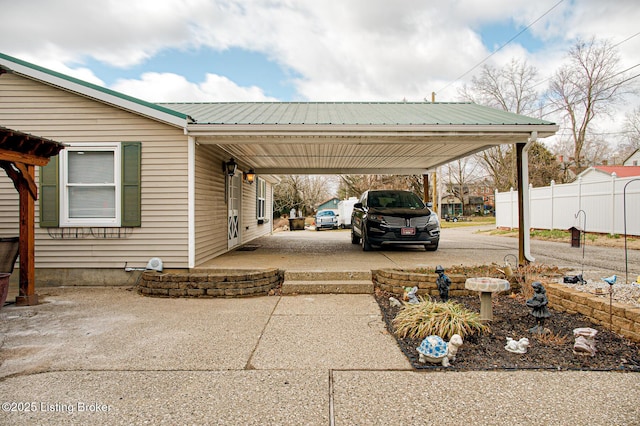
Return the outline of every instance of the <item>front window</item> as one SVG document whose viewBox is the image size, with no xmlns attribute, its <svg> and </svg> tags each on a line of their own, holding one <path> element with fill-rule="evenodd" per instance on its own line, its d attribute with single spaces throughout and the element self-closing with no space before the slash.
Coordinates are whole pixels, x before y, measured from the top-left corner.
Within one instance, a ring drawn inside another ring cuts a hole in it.
<svg viewBox="0 0 640 426">
<path fill-rule="evenodd" d="M 266 180 L 259 178 L 257 180 L 257 220 L 264 220 L 266 212 Z"/>
<path fill-rule="evenodd" d="M 80 144 L 73 144 L 61 152 L 61 177 L 62 189 L 60 193 L 62 210 L 61 226 L 120 226 L 120 153 L 119 144 L 102 145 Z"/>
</svg>

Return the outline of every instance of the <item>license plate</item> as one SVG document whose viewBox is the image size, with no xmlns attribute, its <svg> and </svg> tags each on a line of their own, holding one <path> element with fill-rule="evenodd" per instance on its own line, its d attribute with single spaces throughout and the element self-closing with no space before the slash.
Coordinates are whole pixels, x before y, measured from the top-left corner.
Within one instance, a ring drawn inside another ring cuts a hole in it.
<svg viewBox="0 0 640 426">
<path fill-rule="evenodd" d="M 401 235 L 405 236 L 414 235 L 415 235 L 415 228 L 402 228 L 401 231 Z"/>
</svg>

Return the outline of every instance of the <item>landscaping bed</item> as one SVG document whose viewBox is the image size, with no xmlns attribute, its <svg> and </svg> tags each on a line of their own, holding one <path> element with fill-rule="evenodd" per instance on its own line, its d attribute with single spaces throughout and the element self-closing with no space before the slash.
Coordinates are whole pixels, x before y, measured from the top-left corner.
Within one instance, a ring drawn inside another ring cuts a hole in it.
<svg viewBox="0 0 640 426">
<path fill-rule="evenodd" d="M 459 349 L 455 360 L 447 370 L 502 370 L 525 369 L 640 371 L 640 345 L 609 331 L 606 326 L 594 326 L 583 315 L 561 312 L 550 309 L 551 317 L 544 323 L 552 333 L 541 337 L 532 335 L 528 330 L 536 324 L 525 304 L 525 297 L 519 294 L 514 295 L 496 295 L 493 299 L 493 319 L 490 323 L 490 332 L 465 337 L 463 345 Z M 388 330 L 396 339 L 399 346 L 415 369 L 444 369 L 440 364 L 419 364 L 416 348 L 420 345 L 421 339 L 398 338 L 392 322 L 400 308 L 390 306 L 389 299 L 392 294 L 376 289 L 375 297 L 379 305 Z M 575 340 L 573 336 L 573 328 L 590 327 L 599 331 L 596 337 L 596 356 L 575 355 L 572 351 Z M 507 336 L 517 340 L 526 336 L 531 342 L 526 354 L 516 354 L 504 350 Z M 473 311 L 479 312 L 480 308 L 479 296 L 458 296 L 450 299 Z"/>
</svg>

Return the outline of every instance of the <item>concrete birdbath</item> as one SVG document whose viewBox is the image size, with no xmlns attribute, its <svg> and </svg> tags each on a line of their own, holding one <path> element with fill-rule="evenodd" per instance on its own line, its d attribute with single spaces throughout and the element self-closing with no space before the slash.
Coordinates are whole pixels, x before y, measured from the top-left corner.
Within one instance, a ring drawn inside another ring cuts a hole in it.
<svg viewBox="0 0 640 426">
<path fill-rule="evenodd" d="M 492 294 L 495 292 L 505 291 L 510 289 L 510 284 L 508 280 L 498 278 L 481 277 L 477 278 L 468 278 L 465 283 L 465 288 L 469 290 L 478 291 L 480 294 L 480 321 L 490 321 L 493 319 L 492 308 Z"/>
</svg>

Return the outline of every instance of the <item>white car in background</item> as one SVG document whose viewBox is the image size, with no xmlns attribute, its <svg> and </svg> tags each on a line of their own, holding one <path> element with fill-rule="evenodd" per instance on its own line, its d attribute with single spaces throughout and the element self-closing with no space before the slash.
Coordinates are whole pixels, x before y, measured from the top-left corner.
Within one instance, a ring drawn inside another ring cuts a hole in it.
<svg viewBox="0 0 640 426">
<path fill-rule="evenodd" d="M 336 212 L 332 210 L 327 209 L 325 210 L 321 210 L 316 213 L 315 219 L 316 227 L 316 231 L 323 229 L 334 229 L 338 228 L 338 217 Z"/>
</svg>

